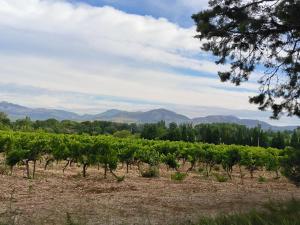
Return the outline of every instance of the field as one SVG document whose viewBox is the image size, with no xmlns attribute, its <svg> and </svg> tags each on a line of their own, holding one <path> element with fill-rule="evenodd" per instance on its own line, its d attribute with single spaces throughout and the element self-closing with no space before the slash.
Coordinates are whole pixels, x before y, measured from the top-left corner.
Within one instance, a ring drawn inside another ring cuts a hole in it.
<svg viewBox="0 0 300 225">
<path fill-rule="evenodd" d="M 12 176 L 4 174 L 0 176 L 0 224 L 40 224 L 179 224 L 188 224 L 195 223 L 203 216 L 216 215 L 222 213 L 241 211 L 247 211 L 255 207 L 259 209 L 262 204 L 271 201 L 284 201 L 292 198 L 300 199 L 300 189 L 288 182 L 285 178 L 273 179 L 274 173 L 263 171 L 256 171 L 253 179 L 245 170 L 244 184 L 241 184 L 237 168 L 234 168 L 232 180 L 221 182 L 217 181 L 214 175 L 207 178 L 204 174 L 197 171 L 190 172 L 186 179 L 182 181 L 171 180 L 171 174 L 174 174 L 174 170 L 167 170 L 165 165 L 160 165 L 160 178 L 147 178 L 141 177 L 136 166 L 132 166 L 127 175 L 125 169 L 119 164 L 116 174 L 121 175 L 126 174 L 125 180 L 119 183 L 110 173 L 107 179 L 103 179 L 103 169 L 98 170 L 97 167 L 90 167 L 86 179 L 81 176 L 82 169 L 74 165 L 67 168 L 63 175 L 62 169 L 65 163 L 51 164 L 48 170 L 44 171 L 44 162 L 37 164 L 37 170 L 35 179 L 25 179 L 25 166 L 16 167 Z M 215 168 L 212 174 L 223 174 L 222 169 Z M 259 180 L 259 176 L 263 176 L 267 180 Z M 1 173 L 5 173 L 4 168 Z"/>
</svg>

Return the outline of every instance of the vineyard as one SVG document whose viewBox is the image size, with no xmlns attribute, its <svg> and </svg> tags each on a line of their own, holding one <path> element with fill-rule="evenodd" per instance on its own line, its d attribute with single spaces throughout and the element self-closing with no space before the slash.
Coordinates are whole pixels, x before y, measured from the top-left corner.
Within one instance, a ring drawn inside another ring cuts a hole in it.
<svg viewBox="0 0 300 225">
<path fill-rule="evenodd" d="M 154 176 L 158 175 L 159 166 L 162 164 L 175 171 L 183 173 L 202 168 L 209 177 L 213 167 L 217 165 L 221 166 L 230 179 L 235 165 L 240 169 L 240 177 L 242 181 L 244 175 L 242 171 L 246 169 L 253 178 L 254 171 L 264 169 L 268 171 L 273 171 L 275 177 L 279 178 L 280 162 L 285 156 L 285 151 L 272 148 L 267 148 L 231 145 L 220 145 L 197 143 L 162 141 L 156 141 L 140 139 L 126 138 L 123 139 L 110 136 L 70 135 L 60 134 L 13 132 L 0 132 L 0 148 L 5 156 L 5 162 L 9 166 L 12 174 L 15 166 L 19 164 L 26 165 L 26 174 L 28 178 L 35 176 L 36 162 L 44 162 L 44 169 L 46 170 L 48 165 L 54 162 L 65 162 L 64 171 L 69 165 L 76 164 L 82 168 L 82 176 L 86 177 L 89 167 L 93 166 L 102 167 L 104 170 L 104 177 L 106 177 L 108 172 L 114 175 L 118 181 L 122 181 L 126 175 L 119 177 L 114 173 L 119 163 L 126 166 L 127 174 L 132 165 L 136 165 L 142 176 Z M 188 170 L 183 170 L 182 165 L 189 165 Z M 31 173 L 30 163 L 34 164 Z"/>
<path fill-rule="evenodd" d="M 179 220 L 183 224 L 197 223 L 200 215 L 214 215 L 222 212 L 247 211 L 251 208 L 267 202 L 271 199 L 282 202 L 292 198 L 300 199 L 300 190 L 283 176 L 283 162 L 290 149 L 278 150 L 280 149 L 232 145 L 221 145 L 154 140 L 147 140 L 135 138 L 120 138 L 102 135 L 96 136 L 84 135 L 55 134 L 40 132 L 23 132 L 1 131 L 0 136 L 0 224 L 137 224 L 177 224 Z"/>
</svg>

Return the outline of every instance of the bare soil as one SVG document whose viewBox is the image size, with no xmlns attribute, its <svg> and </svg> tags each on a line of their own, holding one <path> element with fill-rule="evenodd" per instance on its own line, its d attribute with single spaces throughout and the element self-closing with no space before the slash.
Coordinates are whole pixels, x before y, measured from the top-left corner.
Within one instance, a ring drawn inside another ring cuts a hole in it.
<svg viewBox="0 0 300 225">
<path fill-rule="evenodd" d="M 110 173 L 107 179 L 103 179 L 103 169 L 88 168 L 88 177 L 84 178 L 81 175 L 81 168 L 75 165 L 67 168 L 64 175 L 62 171 L 63 164 L 54 164 L 44 171 L 43 164 L 38 165 L 36 179 L 27 179 L 23 177 L 25 173 L 23 165 L 14 169 L 13 175 L 0 175 L 0 221 L 6 219 L 8 224 L 33 225 L 67 224 L 67 217 L 72 218 L 68 221 L 78 222 L 78 224 L 105 225 L 116 224 L 183 224 L 196 221 L 202 216 L 248 210 L 270 201 L 284 201 L 293 198 L 300 199 L 300 189 L 288 182 L 285 178 L 273 179 L 274 174 L 262 171 L 257 172 L 252 180 L 247 172 L 242 185 L 237 170 L 232 179 L 225 182 L 219 182 L 212 176 L 208 178 L 196 171 L 191 172 L 184 181 L 173 181 L 170 177 L 174 171 L 169 171 L 165 168 L 160 169 L 160 178 L 145 178 L 141 177 L 136 167 L 132 167 L 128 175 L 120 166 L 117 171 L 117 175 L 126 175 L 124 182 L 118 182 Z M 267 181 L 262 183 L 258 182 L 258 175 L 266 177 Z M 223 173 L 215 171 L 213 173 Z"/>
</svg>

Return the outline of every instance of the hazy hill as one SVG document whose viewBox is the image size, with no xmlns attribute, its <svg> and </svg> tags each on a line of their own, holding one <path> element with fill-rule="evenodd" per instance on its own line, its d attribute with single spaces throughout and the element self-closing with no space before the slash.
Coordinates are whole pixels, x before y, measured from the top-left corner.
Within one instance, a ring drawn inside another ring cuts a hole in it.
<svg viewBox="0 0 300 225">
<path fill-rule="evenodd" d="M 54 118 L 58 120 L 70 119 L 71 120 L 77 120 L 79 116 L 78 114 L 62 110 L 51 109 L 37 108 L 30 108 L 6 102 L 0 102 L 0 110 L 1 112 L 5 112 L 11 119 L 20 119 L 25 117 L 28 116 L 33 120 L 43 120 L 51 118 Z"/>
<path fill-rule="evenodd" d="M 156 109 L 144 112 L 139 111 L 137 112 L 131 112 L 114 109 L 109 110 L 102 113 L 97 114 L 93 115 L 80 115 L 75 113 L 62 110 L 38 108 L 31 108 L 18 105 L 6 102 L 0 102 L 0 111 L 5 113 L 12 119 L 19 119 L 28 116 L 33 120 L 45 120 L 51 118 L 59 120 L 74 120 L 78 121 L 91 120 L 98 120 L 118 122 L 134 123 L 153 123 L 158 122 L 163 120 L 167 123 L 175 122 L 179 124 L 182 123 L 205 124 L 210 123 L 232 123 L 237 124 L 244 125 L 248 127 L 254 127 L 260 124 L 263 129 L 266 130 L 270 129 L 275 130 L 292 130 L 296 128 L 296 126 L 287 126 L 283 127 L 277 126 L 273 126 L 265 122 L 257 120 L 245 119 L 241 119 L 237 117 L 229 115 L 216 115 L 201 117 L 191 119 L 185 116 L 166 109 Z"/>
<path fill-rule="evenodd" d="M 235 124 L 244 125 L 248 127 L 248 128 L 252 128 L 257 126 L 260 125 L 262 129 L 267 130 L 271 129 L 272 130 L 276 131 L 276 130 L 280 131 L 281 130 L 293 130 L 298 127 L 296 126 L 274 126 L 262 121 L 250 119 L 241 119 L 237 117 L 233 116 L 213 115 L 215 116 L 210 116 L 195 118 L 193 119 L 193 123 L 196 124 L 200 124 L 219 123 L 231 123 Z"/>
</svg>

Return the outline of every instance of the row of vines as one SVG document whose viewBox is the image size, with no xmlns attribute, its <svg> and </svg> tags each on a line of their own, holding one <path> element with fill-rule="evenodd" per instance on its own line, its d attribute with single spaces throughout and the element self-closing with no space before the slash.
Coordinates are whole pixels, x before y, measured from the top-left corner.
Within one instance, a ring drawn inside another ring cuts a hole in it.
<svg viewBox="0 0 300 225">
<path fill-rule="evenodd" d="M 19 164 L 25 165 L 27 178 L 34 177 L 36 169 L 36 163 L 42 161 L 46 171 L 48 165 L 55 161 L 59 162 L 64 161 L 65 165 L 64 169 L 71 164 L 76 164 L 82 168 L 82 174 L 84 178 L 87 174 L 88 168 L 92 166 L 103 167 L 105 178 L 109 172 L 114 175 L 117 179 L 125 179 L 117 176 L 115 172 L 119 163 L 125 164 L 128 171 L 132 165 L 136 165 L 142 173 L 141 165 L 148 170 L 156 168 L 163 164 L 174 171 L 182 171 L 185 164 L 185 172 L 187 173 L 201 166 L 205 171 L 208 176 L 215 165 L 221 165 L 230 179 L 232 177 L 233 167 L 240 168 L 240 174 L 243 179 L 242 169 L 246 169 L 252 177 L 254 172 L 259 169 L 264 169 L 270 171 L 274 171 L 274 175 L 278 176 L 280 169 L 280 162 L 285 156 L 285 151 L 272 148 L 267 148 L 231 145 L 220 145 L 197 143 L 162 141 L 154 141 L 141 139 L 123 138 L 125 139 L 109 136 L 71 135 L 63 134 L 35 133 L 0 131 L 0 152 L 5 156 L 5 162 L 10 168 L 12 173 L 14 167 Z M 30 170 L 30 165 L 34 166 Z"/>
</svg>

